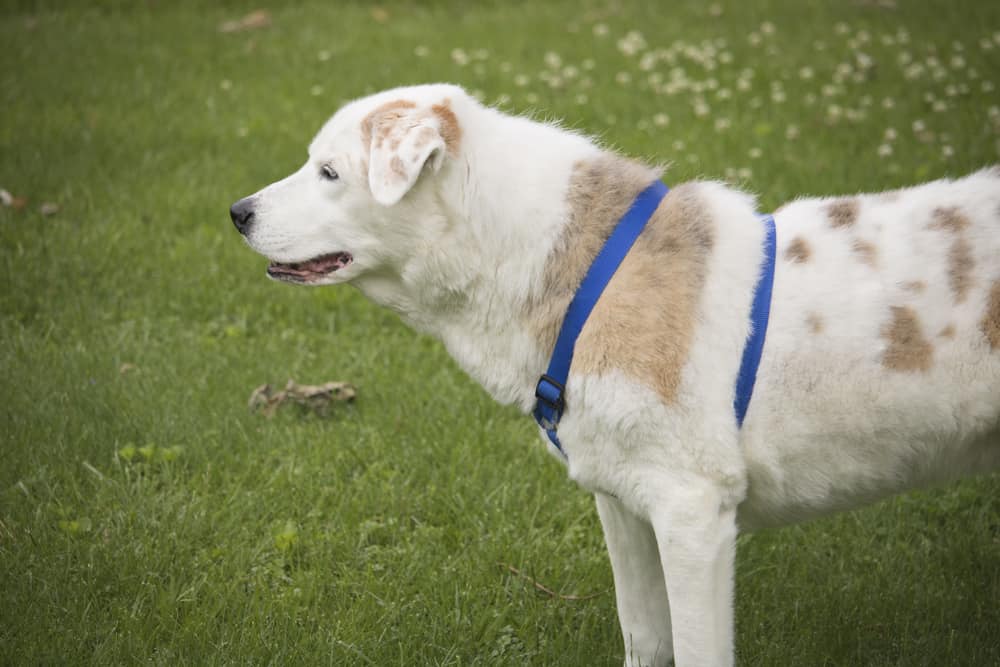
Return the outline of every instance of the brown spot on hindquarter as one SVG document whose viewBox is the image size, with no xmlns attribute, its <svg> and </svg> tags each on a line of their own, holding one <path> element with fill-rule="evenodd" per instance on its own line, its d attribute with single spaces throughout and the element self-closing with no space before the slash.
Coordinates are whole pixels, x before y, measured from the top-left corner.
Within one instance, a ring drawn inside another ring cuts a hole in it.
<svg viewBox="0 0 1000 667">
<path fill-rule="evenodd" d="M 706 279 L 708 258 L 713 244 L 712 225 L 695 183 L 674 187 L 653 215 L 594 308 L 575 345 L 573 373 L 595 374 L 617 369 L 656 391 L 666 403 L 675 401 L 695 329 L 697 304 Z M 658 170 L 612 155 L 577 163 L 566 195 L 570 217 L 546 264 L 542 292 L 530 310 L 530 323 L 545 351 L 551 349 L 568 304 L 587 269 L 616 224 L 639 192 L 660 176 Z"/>
<path fill-rule="evenodd" d="M 822 332 L 824 327 L 824 323 L 822 317 L 815 313 L 809 313 L 806 318 L 806 323 L 811 333 L 818 334 Z"/>
<path fill-rule="evenodd" d="M 949 339 L 954 339 L 956 331 L 953 324 L 948 324 L 939 332 L 938 336 L 942 338 Z"/>
<path fill-rule="evenodd" d="M 958 207 L 939 207 L 934 209 L 932 216 L 932 221 L 929 226 L 933 229 L 945 230 L 957 233 L 964 231 L 970 224 L 968 218 L 960 211 Z"/>
<path fill-rule="evenodd" d="M 948 278 L 951 289 L 957 303 L 963 303 L 967 297 L 973 281 L 973 271 L 975 264 L 970 244 L 963 237 L 958 237 L 953 241 L 948 253 Z"/>
<path fill-rule="evenodd" d="M 882 329 L 882 336 L 888 340 L 888 345 L 882 357 L 882 365 L 891 370 L 906 372 L 915 371 L 927 371 L 931 366 L 933 347 L 924 337 L 918 316 L 912 308 L 907 306 L 891 306 L 892 320 Z"/>
<path fill-rule="evenodd" d="M 993 283 L 987 301 L 987 308 L 981 323 L 981 329 L 993 350 L 1000 350 L 1000 278 Z"/>
<path fill-rule="evenodd" d="M 932 219 L 928 226 L 931 229 L 939 230 L 951 233 L 953 237 L 947 256 L 949 285 L 957 304 L 965 301 L 973 282 L 973 271 L 975 267 L 975 262 L 970 244 L 964 237 L 964 232 L 971 224 L 967 216 L 957 207 L 938 207 L 933 210 Z"/>
<path fill-rule="evenodd" d="M 414 102 L 403 99 L 399 99 L 382 104 L 371 112 L 362 120 L 361 129 L 363 146 L 367 149 L 372 146 L 373 139 L 377 138 L 380 144 L 388 134 L 393 124 L 405 115 L 407 111 L 413 109 L 417 106 Z"/>
<path fill-rule="evenodd" d="M 789 261 L 796 263 L 804 263 L 811 257 L 811 249 L 808 243 L 800 237 L 795 237 L 789 244 L 785 252 L 785 258 Z"/>
<path fill-rule="evenodd" d="M 831 225 L 836 228 L 852 226 L 856 221 L 859 213 L 860 206 L 857 199 L 841 199 L 827 204 L 827 212 Z"/>
<path fill-rule="evenodd" d="M 901 288 L 905 291 L 913 293 L 921 293 L 925 291 L 927 286 L 925 282 L 921 280 L 905 281 L 901 284 Z"/>
<path fill-rule="evenodd" d="M 462 131 L 457 118 L 450 106 L 450 99 L 445 99 L 443 103 L 434 105 L 431 108 L 432 112 L 438 117 L 441 135 L 449 153 L 454 156 L 458 154 L 459 146 L 462 135 Z"/>
<path fill-rule="evenodd" d="M 852 245 L 852 249 L 862 262 L 872 267 L 876 267 L 877 253 L 876 245 L 862 239 L 856 239 Z"/>
</svg>

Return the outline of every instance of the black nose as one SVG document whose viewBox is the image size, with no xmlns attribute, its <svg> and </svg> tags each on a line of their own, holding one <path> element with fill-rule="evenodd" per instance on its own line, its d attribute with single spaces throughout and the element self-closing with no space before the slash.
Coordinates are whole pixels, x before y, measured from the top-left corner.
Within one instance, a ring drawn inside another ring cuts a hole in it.
<svg viewBox="0 0 1000 667">
<path fill-rule="evenodd" d="M 254 203 L 252 197 L 247 197 L 238 201 L 231 206 L 230 213 L 233 222 L 236 228 L 240 233 L 245 235 L 248 231 L 254 215 Z"/>
</svg>

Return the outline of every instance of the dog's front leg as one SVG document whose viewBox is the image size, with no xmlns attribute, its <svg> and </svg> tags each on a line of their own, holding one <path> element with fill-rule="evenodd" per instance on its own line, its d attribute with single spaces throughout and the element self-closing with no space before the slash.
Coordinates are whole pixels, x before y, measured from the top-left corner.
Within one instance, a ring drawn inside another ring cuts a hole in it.
<svg viewBox="0 0 1000 667">
<path fill-rule="evenodd" d="M 651 525 L 628 511 L 617 499 L 598 492 L 595 497 L 606 540 L 613 571 L 618 613 L 625 646 L 625 667 L 660 667 L 668 664 L 673 654 L 669 606 L 656 538 Z"/>
<path fill-rule="evenodd" d="M 736 528 L 735 509 L 724 506 L 721 491 L 709 481 L 687 479 L 666 489 L 660 489 L 660 501 L 651 511 L 651 520 L 659 548 L 669 602 L 673 633 L 673 647 L 677 667 L 706 667 L 733 665 L 733 586 Z"/>
</svg>

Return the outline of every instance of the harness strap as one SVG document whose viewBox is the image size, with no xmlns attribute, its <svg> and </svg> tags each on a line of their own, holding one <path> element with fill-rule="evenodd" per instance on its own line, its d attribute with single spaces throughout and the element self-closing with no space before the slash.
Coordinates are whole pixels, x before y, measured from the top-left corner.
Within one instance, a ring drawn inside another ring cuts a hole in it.
<svg viewBox="0 0 1000 667">
<path fill-rule="evenodd" d="M 738 426 L 742 426 L 754 388 L 757 372 L 762 355 L 769 318 L 774 276 L 776 249 L 776 227 L 772 214 L 759 216 L 765 226 L 764 258 L 760 277 L 756 286 L 751 311 L 751 331 L 746 342 L 737 379 L 734 401 L 734 409 Z"/>
<path fill-rule="evenodd" d="M 668 186 L 657 180 L 638 195 L 629 209 L 620 220 L 588 270 L 568 308 L 546 372 L 540 379 L 536 387 L 536 404 L 533 414 L 537 422 L 560 452 L 564 452 L 555 432 L 565 408 L 564 392 L 576 340 L 595 304 L 643 228 L 668 191 Z"/>
<path fill-rule="evenodd" d="M 536 403 L 533 413 L 534 418 L 558 450 L 565 455 L 557 435 L 557 427 L 565 409 L 565 389 L 576 340 L 593 308 L 624 258 L 668 191 L 667 186 L 657 180 L 640 193 L 615 228 L 588 270 L 569 306 L 555 344 L 548 368 L 536 385 Z M 742 426 L 752 393 L 763 350 L 772 296 L 776 249 L 776 231 L 773 215 L 758 216 L 765 225 L 764 258 L 760 277 L 756 286 L 751 311 L 751 330 L 745 345 L 735 391 L 734 409 L 738 425 Z"/>
</svg>

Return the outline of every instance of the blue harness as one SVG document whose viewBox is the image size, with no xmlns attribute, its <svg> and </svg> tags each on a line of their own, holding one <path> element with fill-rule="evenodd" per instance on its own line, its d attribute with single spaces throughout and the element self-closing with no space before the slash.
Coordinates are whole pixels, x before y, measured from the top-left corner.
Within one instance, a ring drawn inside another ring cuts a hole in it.
<svg viewBox="0 0 1000 667">
<path fill-rule="evenodd" d="M 661 182 L 656 181 L 640 193 L 615 228 L 588 270 L 568 308 L 546 372 L 540 379 L 536 387 L 536 403 L 533 413 L 534 418 L 560 452 L 564 453 L 557 436 L 557 427 L 565 408 L 565 386 L 572 360 L 576 340 L 592 310 L 610 280 L 669 189 Z M 745 346 L 735 390 L 734 407 L 737 424 L 742 426 L 752 393 L 762 353 L 769 315 L 774 273 L 776 246 L 776 233 L 773 216 L 760 216 L 766 227 L 764 260 L 761 276 L 756 286 L 751 311 L 751 331 Z"/>
</svg>

